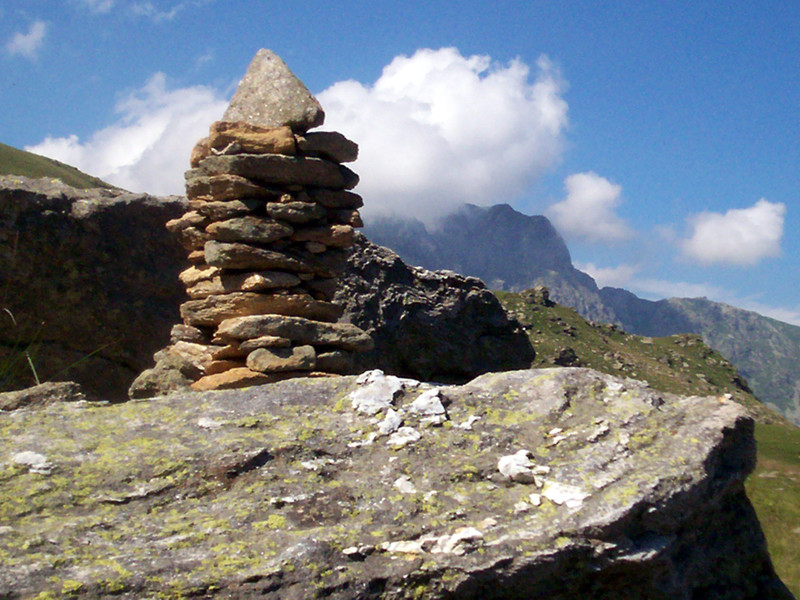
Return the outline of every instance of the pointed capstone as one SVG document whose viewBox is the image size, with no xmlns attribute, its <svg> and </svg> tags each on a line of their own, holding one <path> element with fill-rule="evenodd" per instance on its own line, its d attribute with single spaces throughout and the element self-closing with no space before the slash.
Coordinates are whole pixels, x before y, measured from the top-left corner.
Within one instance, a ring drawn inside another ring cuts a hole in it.
<svg viewBox="0 0 800 600">
<path fill-rule="evenodd" d="M 295 132 L 302 133 L 311 128 L 319 126 L 324 122 L 324 113 L 319 103 L 300 80 L 292 73 L 280 57 L 269 50 L 261 49 L 253 59 L 243 79 L 240 83 L 223 117 L 223 121 L 241 122 L 264 127 L 276 127 L 289 126 Z"/>
</svg>

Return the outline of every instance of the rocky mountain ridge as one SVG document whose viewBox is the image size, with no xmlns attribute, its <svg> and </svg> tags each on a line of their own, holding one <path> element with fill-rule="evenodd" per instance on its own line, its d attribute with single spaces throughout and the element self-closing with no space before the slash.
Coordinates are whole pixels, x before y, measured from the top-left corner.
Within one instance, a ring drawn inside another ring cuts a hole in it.
<svg viewBox="0 0 800 600">
<path fill-rule="evenodd" d="M 751 312 L 701 298 L 652 301 L 641 299 L 626 290 L 598 287 L 592 278 L 574 267 L 564 241 L 546 217 L 525 215 L 504 204 L 489 207 L 465 206 L 442 220 L 437 228 L 428 230 L 420 221 L 383 218 L 366 223 L 364 234 L 377 243 L 393 249 L 408 262 L 428 268 L 449 269 L 465 274 L 482 278 L 494 290 L 519 291 L 541 285 L 549 288 L 551 296 L 556 302 L 574 308 L 587 319 L 619 325 L 631 333 L 647 336 L 663 336 L 686 333 L 699 333 L 710 346 L 720 351 L 746 376 L 757 396 L 800 425 L 800 374 L 795 366 L 800 363 L 800 327 L 780 322 Z"/>
</svg>

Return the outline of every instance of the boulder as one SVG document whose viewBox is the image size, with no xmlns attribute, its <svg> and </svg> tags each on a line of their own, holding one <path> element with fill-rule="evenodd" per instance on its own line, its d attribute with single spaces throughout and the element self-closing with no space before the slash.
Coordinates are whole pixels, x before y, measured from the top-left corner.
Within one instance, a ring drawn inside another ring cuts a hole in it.
<svg viewBox="0 0 800 600">
<path fill-rule="evenodd" d="M 76 190 L 56 180 L 0 176 L 0 366 L 16 365 L 11 370 L 0 369 L 0 390 L 21 389 L 36 383 L 26 360 L 17 360 L 27 348 L 40 380 L 67 379 L 80 383 L 88 394 L 122 400 L 133 378 L 151 364 L 153 353 L 168 344 L 170 328 L 178 316 L 177 306 L 185 295 L 177 275 L 185 268 L 185 253 L 174 236 L 165 229 L 166 222 L 179 217 L 188 210 L 186 200 L 179 197 L 160 198 L 117 190 Z"/>
<path fill-rule="evenodd" d="M 263 127 L 275 127 L 288 126 L 294 131 L 302 133 L 311 128 L 322 125 L 324 121 L 324 112 L 318 102 L 299 79 L 294 75 L 281 58 L 268 49 L 260 49 L 252 60 L 229 105 L 223 116 L 223 121 L 234 122 L 242 122 Z"/>
<path fill-rule="evenodd" d="M 203 597 L 207 598 L 452 599 L 574 599 L 702 598 L 709 600 L 791 599 L 791 595 L 774 574 L 760 527 L 742 486 L 755 461 L 753 422 L 739 405 L 721 398 L 677 397 L 586 369 L 557 368 L 486 374 L 463 386 L 433 386 L 372 372 L 362 377 L 301 378 L 240 390 L 174 394 L 144 402 L 108 405 L 67 403 L 0 414 L 0 454 L 4 476 L 0 499 L 5 517 L 0 540 L 0 580 L 9 598 L 78 596 L 88 598 Z M 387 405 L 373 415 L 356 411 L 349 399 L 390 378 Z M 241 378 L 267 377 L 241 368 Z"/>
<path fill-rule="evenodd" d="M 379 368 L 391 373 L 420 379 L 453 382 L 462 382 L 485 372 L 530 367 L 535 354 L 526 335 L 515 320 L 510 319 L 496 298 L 480 280 L 447 272 L 434 272 L 406 265 L 392 250 L 372 244 L 361 234 L 357 234 L 334 301 L 345 309 L 342 319 L 364 329 L 374 339 L 375 349 L 356 356 L 358 369 Z"/>
<path fill-rule="evenodd" d="M 0 411 L 6 411 L 26 407 L 42 406 L 58 402 L 80 402 L 88 399 L 79 383 L 65 381 L 67 382 L 47 382 L 26 389 L 9 392 L 0 393 Z"/>
</svg>

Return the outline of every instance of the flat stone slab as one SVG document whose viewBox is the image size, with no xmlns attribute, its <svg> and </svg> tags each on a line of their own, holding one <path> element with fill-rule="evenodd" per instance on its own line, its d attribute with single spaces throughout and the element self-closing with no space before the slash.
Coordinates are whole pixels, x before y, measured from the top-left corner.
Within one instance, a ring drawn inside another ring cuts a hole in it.
<svg viewBox="0 0 800 600">
<path fill-rule="evenodd" d="M 235 318 L 223 321 L 217 329 L 216 338 L 226 342 L 253 339 L 263 336 L 275 336 L 289 339 L 298 344 L 308 344 L 316 346 L 331 346 L 358 352 L 372 349 L 373 345 L 371 338 L 361 329 L 349 323 L 329 323 L 298 317 L 265 314 Z"/>
<path fill-rule="evenodd" d="M 410 407 L 433 386 L 405 383 L 374 416 L 356 411 L 348 399 L 370 382 L 358 377 L 300 378 L 242 390 L 175 394 L 143 402 L 103 405 L 66 403 L 0 414 L 1 505 L 0 580 L 7 597 L 153 598 L 178 596 L 211 598 L 450 599 L 574 599 L 693 598 L 742 600 L 791 598 L 772 572 L 763 536 L 742 485 L 755 460 L 753 425 L 742 407 L 719 398 L 680 398 L 586 369 L 563 368 L 487 374 L 462 387 L 437 387 L 446 401 L 446 423 L 431 427 Z M 244 385 L 273 378 L 242 368 L 202 379 L 204 385 Z M 518 481 L 501 473 L 499 462 L 524 450 L 531 476 Z"/>
<path fill-rule="evenodd" d="M 231 200 L 247 198 L 257 198 L 280 197 L 281 192 L 265 188 L 239 175 L 231 174 L 221 170 L 215 174 L 209 175 L 208 171 L 198 168 L 188 170 L 185 174 L 186 188 L 186 195 L 190 200 L 200 198 L 221 202 Z"/>
<path fill-rule="evenodd" d="M 183 303 L 180 308 L 181 316 L 186 324 L 197 326 L 210 326 L 217 325 L 226 319 L 240 316 L 270 314 L 277 314 L 303 317 L 316 320 L 334 322 L 341 316 L 342 309 L 333 303 L 315 300 L 308 295 L 287 293 L 275 294 L 264 294 L 245 292 L 236 292 L 228 294 L 211 296 Z"/>
<path fill-rule="evenodd" d="M 294 229 L 286 224 L 280 223 L 267 218 L 249 215 L 211 223 L 204 230 L 216 240 L 224 242 L 251 242 L 265 244 L 273 242 L 285 237 L 289 237 L 294 233 Z"/>
<path fill-rule="evenodd" d="M 284 253 L 237 242 L 220 242 L 212 240 L 204 244 L 205 260 L 208 265 L 229 269 L 237 269 L 260 270 L 272 269 L 285 270 L 296 272 L 313 272 L 314 268 L 302 260 L 291 257 Z"/>
<path fill-rule="evenodd" d="M 319 103 L 300 80 L 291 71 L 281 58 L 268 49 L 261 49 L 255 55 L 223 116 L 224 121 L 239 121 L 263 127 L 274 127 L 289 126 L 293 131 L 304 132 L 311 128 L 322 125 L 324 121 L 324 111 Z"/>
<path fill-rule="evenodd" d="M 210 156 L 201 161 L 198 168 L 208 175 L 218 175 L 231 174 L 268 185 L 298 185 L 328 188 L 335 190 L 351 189 L 357 185 L 359 180 L 358 175 L 346 167 L 333 162 L 317 158 L 294 157 L 275 154 L 238 154 Z"/>
<path fill-rule="evenodd" d="M 316 362 L 316 353 L 314 348 L 308 345 L 285 348 L 259 348 L 250 353 L 247 358 L 247 367 L 255 371 L 266 373 L 271 373 L 295 371 L 309 371 L 314 370 Z"/>
</svg>

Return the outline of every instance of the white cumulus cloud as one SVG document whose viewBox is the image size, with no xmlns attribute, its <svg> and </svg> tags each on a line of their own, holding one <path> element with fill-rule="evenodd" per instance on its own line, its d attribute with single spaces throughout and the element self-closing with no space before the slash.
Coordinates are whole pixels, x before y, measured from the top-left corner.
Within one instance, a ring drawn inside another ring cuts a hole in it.
<svg viewBox="0 0 800 600">
<path fill-rule="evenodd" d="M 413 216 L 429 223 L 465 202 L 483 204 L 510 201 L 519 196 L 542 172 L 557 163 L 562 153 L 568 106 L 562 97 L 565 85 L 557 71 L 544 56 L 538 60 L 533 76 L 528 65 L 517 59 L 502 66 L 487 56 L 462 56 L 456 48 L 420 49 L 411 56 L 397 56 L 370 86 L 352 80 L 337 83 L 317 95 L 326 112 L 326 129 L 339 130 L 360 145 L 360 157 L 354 167 L 362 179 L 357 191 L 366 197 L 366 212 Z"/>
<path fill-rule="evenodd" d="M 26 33 L 18 32 L 7 43 L 5 47 L 7 52 L 12 55 L 18 55 L 23 56 L 29 59 L 34 59 L 38 51 L 42 46 L 47 30 L 47 26 L 45 22 L 40 20 L 35 20 Z"/>
<path fill-rule="evenodd" d="M 140 89 L 128 94 L 117 103 L 116 108 L 119 118 L 115 123 L 94 133 L 85 142 L 74 136 L 48 139 L 25 149 L 69 164 L 118 186 L 132 191 L 156 194 L 183 194 L 183 172 L 188 168 L 191 149 L 198 140 L 207 135 L 209 124 L 220 119 L 228 102 L 216 91 L 204 86 L 169 89 L 165 74 L 157 73 Z"/>
<path fill-rule="evenodd" d="M 593 278 L 599 287 L 606 287 L 623 288 L 627 287 L 641 269 L 637 266 L 625 264 L 622 264 L 615 267 L 602 267 L 598 266 L 594 263 L 575 263 L 576 268 L 586 273 Z"/>
<path fill-rule="evenodd" d="M 689 235 L 678 242 L 684 255 L 705 265 L 718 263 L 742 266 L 752 266 L 766 258 L 780 255 L 786 207 L 783 203 L 772 203 L 763 198 L 750 208 L 729 210 L 723 214 L 706 211 L 689 217 L 687 221 L 691 231 Z"/>
<path fill-rule="evenodd" d="M 620 203 L 622 187 L 592 172 L 572 174 L 565 179 L 566 199 L 547 208 L 546 214 L 553 220 L 556 227 L 561 233 L 582 238 L 592 242 L 616 242 L 630 238 L 632 233 L 628 226 L 614 211 Z"/>
</svg>

